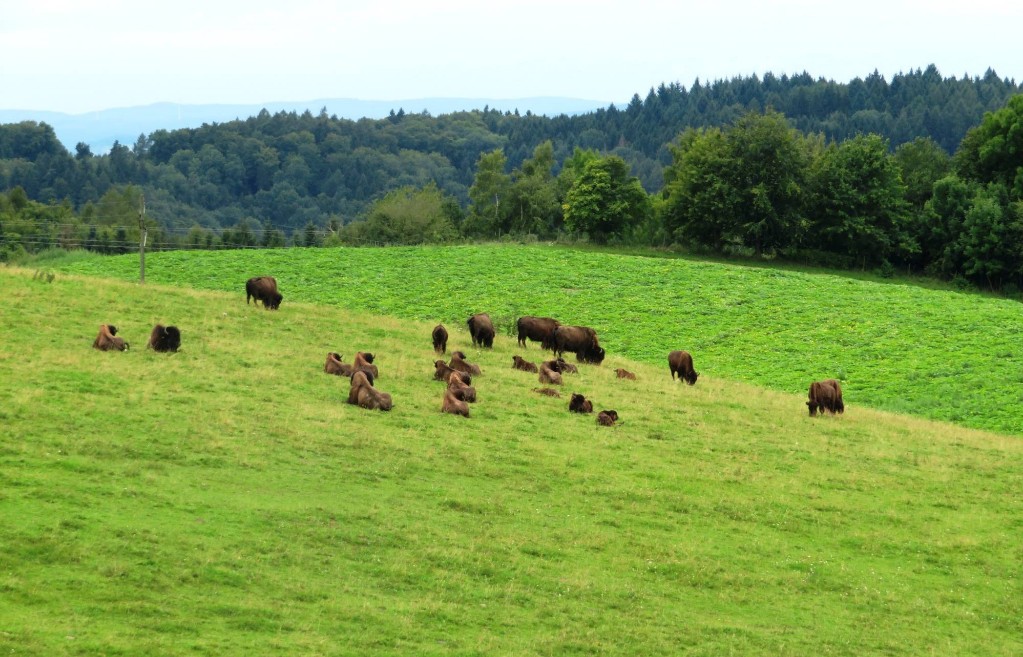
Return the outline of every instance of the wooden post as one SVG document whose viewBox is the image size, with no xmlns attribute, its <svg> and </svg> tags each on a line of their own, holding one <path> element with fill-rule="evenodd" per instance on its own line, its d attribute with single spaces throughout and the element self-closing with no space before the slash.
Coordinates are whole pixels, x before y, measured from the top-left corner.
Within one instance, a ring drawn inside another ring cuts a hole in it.
<svg viewBox="0 0 1023 657">
<path fill-rule="evenodd" d="M 140 199 L 139 221 L 140 233 L 140 244 L 139 248 L 140 262 L 140 285 L 145 285 L 145 248 L 148 230 L 145 224 L 145 202 L 143 194 Z"/>
</svg>

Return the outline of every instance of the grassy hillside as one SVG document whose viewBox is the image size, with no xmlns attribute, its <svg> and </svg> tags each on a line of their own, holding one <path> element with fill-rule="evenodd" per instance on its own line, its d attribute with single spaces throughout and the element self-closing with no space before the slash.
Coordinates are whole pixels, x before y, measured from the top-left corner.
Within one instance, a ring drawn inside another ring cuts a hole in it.
<svg viewBox="0 0 1023 657">
<path fill-rule="evenodd" d="M 811 380 L 833 377 L 843 378 L 848 402 L 1004 432 L 1023 433 L 1023 351 L 1023 307 L 1016 301 L 894 283 L 859 280 L 842 276 L 672 259 L 587 252 L 539 246 L 469 246 L 374 249 L 331 249 L 160 253 L 147 256 L 148 281 L 243 293 L 245 279 L 256 274 L 276 275 L 288 303 L 295 301 L 328 303 L 350 310 L 419 319 L 438 319 L 461 324 L 470 313 L 487 311 L 506 328 L 521 314 L 551 315 L 567 322 L 594 326 L 609 352 L 666 368 L 666 354 L 673 349 L 690 349 L 699 372 L 754 383 L 787 392 L 805 392 Z M 68 271 L 138 280 L 137 256 L 83 259 L 66 267 Z"/>
<path fill-rule="evenodd" d="M 669 382 L 663 367 L 611 358 L 602 368 L 586 367 L 565 386 L 620 412 L 623 424 L 610 430 L 566 411 L 567 401 L 535 396 L 533 376 L 510 369 L 513 341 L 501 340 L 492 352 L 467 351 L 484 369 L 471 419 L 439 414 L 441 384 L 432 381 L 429 331 L 434 322 L 388 319 L 345 308 L 299 302 L 297 282 L 277 314 L 246 307 L 236 290 L 224 293 L 63 276 L 47 284 L 24 271 L 0 269 L 5 301 L 0 329 L 0 509 L 0 652 L 18 654 L 562 655 L 567 654 L 1014 655 L 1023 651 L 1020 527 L 1023 447 L 1017 439 L 850 406 L 844 418 L 807 418 L 802 397 L 727 382 L 711 367 L 694 388 Z M 392 413 L 369 412 L 343 404 L 347 382 L 320 371 L 328 349 L 350 355 L 361 349 L 377 353 L 381 388 L 395 397 Z M 150 328 L 157 321 L 180 326 L 184 348 L 176 355 L 155 354 L 142 348 Z M 89 347 L 101 322 L 114 322 L 133 347 L 128 353 L 100 353 Z M 612 368 L 624 365 L 638 374 L 636 382 L 615 381 Z M 452 327 L 452 347 L 467 346 L 465 331 Z"/>
</svg>

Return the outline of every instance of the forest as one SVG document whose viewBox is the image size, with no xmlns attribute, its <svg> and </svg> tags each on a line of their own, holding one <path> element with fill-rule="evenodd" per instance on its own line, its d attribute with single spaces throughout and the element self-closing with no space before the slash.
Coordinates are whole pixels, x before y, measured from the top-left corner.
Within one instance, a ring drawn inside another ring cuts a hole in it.
<svg viewBox="0 0 1023 657">
<path fill-rule="evenodd" d="M 387 119 L 352 121 L 321 113 L 262 113 L 244 120 L 142 135 L 131 146 L 115 143 L 108 154 L 93 154 L 83 142 L 70 154 L 46 123 L 28 122 L 0 126 L 0 261 L 49 248 L 85 248 L 109 253 L 137 249 L 143 225 L 150 249 L 436 243 L 503 238 L 588 240 L 597 243 L 666 247 L 765 258 L 781 257 L 839 267 L 899 269 L 1015 293 L 1023 286 L 1023 102 L 1018 84 L 989 70 L 981 77 L 944 78 L 933 65 L 886 79 L 876 72 L 845 84 L 801 74 L 661 85 L 627 104 L 581 115 L 548 117 L 482 108 L 438 116 L 395 109 Z"/>
</svg>

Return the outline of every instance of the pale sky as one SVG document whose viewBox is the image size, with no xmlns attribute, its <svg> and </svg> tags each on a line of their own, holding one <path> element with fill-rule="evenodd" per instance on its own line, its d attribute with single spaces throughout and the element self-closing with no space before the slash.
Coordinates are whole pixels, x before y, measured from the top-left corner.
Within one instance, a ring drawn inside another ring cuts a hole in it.
<svg viewBox="0 0 1023 657">
<path fill-rule="evenodd" d="M 75 113 L 156 103 L 263 103 L 334 98 L 385 100 L 442 97 L 506 99 L 553 95 L 621 104 L 661 83 L 707 81 L 738 76 L 801 73 L 846 82 L 876 70 L 887 78 L 934 63 L 943 77 L 982 76 L 990 66 L 1002 77 L 1023 81 L 1023 0 L 898 0 L 833 3 L 807 0 L 698 2 L 663 0 L 519 0 L 515 2 L 375 0 L 357 2 L 317 0 L 176 0 L 172 3 L 131 0 L 21 0 L 6 2 L 0 12 L 0 109 L 48 110 Z"/>
</svg>

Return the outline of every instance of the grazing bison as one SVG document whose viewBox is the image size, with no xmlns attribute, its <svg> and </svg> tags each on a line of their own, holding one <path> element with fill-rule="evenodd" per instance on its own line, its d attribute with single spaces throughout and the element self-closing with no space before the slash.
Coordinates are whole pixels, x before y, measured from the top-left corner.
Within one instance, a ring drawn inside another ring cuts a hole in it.
<svg viewBox="0 0 1023 657">
<path fill-rule="evenodd" d="M 460 373 L 453 373 L 448 382 L 447 390 L 453 393 L 456 398 L 462 401 L 473 403 L 476 401 L 476 389 L 464 381 Z"/>
<path fill-rule="evenodd" d="M 363 369 L 369 372 L 371 372 L 374 379 L 379 378 L 379 371 L 377 366 L 373 364 L 374 360 L 374 354 L 367 352 L 357 352 L 353 360 L 353 370 Z"/>
<path fill-rule="evenodd" d="M 268 276 L 252 277 L 246 282 L 247 306 L 251 298 L 263 303 L 265 309 L 270 310 L 274 310 L 278 309 L 283 299 L 277 288 L 277 281 L 272 277 Z"/>
<path fill-rule="evenodd" d="M 371 410 L 377 410 L 390 411 L 393 406 L 391 395 L 377 390 L 372 386 L 372 378 L 367 371 L 357 370 L 351 375 L 351 386 L 347 403 Z"/>
<path fill-rule="evenodd" d="M 569 412 L 584 413 L 593 413 L 592 401 L 588 400 L 582 395 L 577 393 L 573 393 L 568 406 Z"/>
<path fill-rule="evenodd" d="M 438 324 L 432 331 L 432 337 L 433 347 L 436 353 L 441 354 L 446 353 L 447 342 L 448 338 L 448 332 L 442 324 Z"/>
<path fill-rule="evenodd" d="M 832 414 L 844 412 L 844 405 L 840 383 L 834 379 L 812 382 L 809 388 L 807 404 L 810 416 L 815 416 L 819 409 L 822 414 L 826 411 Z"/>
<path fill-rule="evenodd" d="M 517 319 L 518 339 L 519 346 L 526 347 L 526 339 L 541 343 L 541 349 L 554 350 L 554 331 L 560 324 L 557 320 L 547 317 L 524 316 Z"/>
<path fill-rule="evenodd" d="M 464 401 L 460 400 L 451 389 L 447 389 L 444 394 L 441 411 L 445 413 L 449 413 L 463 416 L 468 418 L 470 414 L 468 404 Z"/>
<path fill-rule="evenodd" d="M 600 346 L 595 332 L 592 328 L 580 326 L 558 326 L 554 332 L 554 350 L 559 357 L 563 356 L 565 351 L 575 353 L 579 361 L 599 365 L 604 359 L 606 351 Z"/>
<path fill-rule="evenodd" d="M 353 365 L 342 363 L 342 356 L 335 352 L 328 352 L 324 367 L 324 372 L 330 374 L 339 376 L 350 377 L 354 371 Z"/>
<path fill-rule="evenodd" d="M 93 344 L 94 348 L 103 351 L 115 350 L 124 351 L 128 350 L 129 344 L 122 338 L 116 336 L 117 329 L 114 325 L 102 324 L 100 327 L 99 332 Z"/>
<path fill-rule="evenodd" d="M 527 372 L 535 373 L 539 372 L 537 366 L 533 363 L 526 361 L 516 354 L 513 358 L 513 368 L 519 370 Z"/>
<path fill-rule="evenodd" d="M 492 348 L 495 335 L 495 331 L 492 321 L 487 313 L 480 313 L 472 315 L 468 318 L 467 323 L 473 346 L 478 347 Z"/>
<path fill-rule="evenodd" d="M 556 390 L 549 388 L 535 388 L 531 390 L 538 394 L 551 397 L 560 398 L 560 393 Z"/>
<path fill-rule="evenodd" d="M 616 377 L 619 379 L 623 379 L 636 380 L 636 375 L 629 371 L 621 368 L 615 369 Z"/>
<path fill-rule="evenodd" d="M 668 357 L 669 365 L 673 382 L 677 373 L 679 380 L 684 380 L 690 385 L 694 385 L 699 375 L 694 369 L 692 356 L 686 351 L 677 350 L 670 352 Z"/>
<path fill-rule="evenodd" d="M 618 419 L 618 413 L 614 410 L 603 410 L 598 413 L 596 420 L 597 424 L 601 426 L 614 426 Z"/>
<path fill-rule="evenodd" d="M 550 368 L 546 362 L 539 367 L 538 380 L 542 384 L 562 385 L 562 378 L 560 373 Z"/>
<path fill-rule="evenodd" d="M 465 360 L 465 354 L 460 351 L 453 351 L 449 364 L 452 369 L 462 372 L 466 372 L 473 375 L 481 375 L 482 373 L 480 367 Z"/>
<path fill-rule="evenodd" d="M 161 324 L 156 324 L 152 330 L 147 347 L 159 352 L 177 352 L 180 346 L 181 338 L 179 329 L 175 326 L 165 326 Z"/>
</svg>

